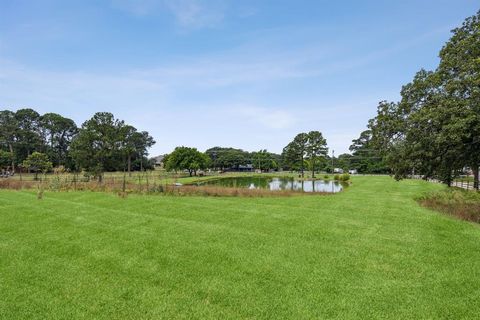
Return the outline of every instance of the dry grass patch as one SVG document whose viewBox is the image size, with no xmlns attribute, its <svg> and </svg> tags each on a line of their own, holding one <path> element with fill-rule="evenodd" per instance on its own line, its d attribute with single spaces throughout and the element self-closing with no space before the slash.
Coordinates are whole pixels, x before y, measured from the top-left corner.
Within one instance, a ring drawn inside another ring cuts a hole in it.
<svg viewBox="0 0 480 320">
<path fill-rule="evenodd" d="M 313 192 L 315 193 L 305 193 L 300 191 L 282 190 L 275 191 L 262 189 L 235 188 L 219 186 L 204 186 L 186 185 L 178 186 L 170 184 L 144 184 L 140 185 L 129 181 L 125 182 L 125 187 L 122 181 L 118 181 L 107 180 L 101 183 L 97 181 L 81 182 L 71 182 L 73 181 L 64 182 L 55 180 L 39 181 L 22 181 L 10 179 L 0 180 L 0 189 L 12 189 L 10 190 L 33 189 L 55 191 L 82 191 L 105 192 L 111 192 L 116 193 L 122 197 L 126 197 L 130 193 L 155 194 L 160 194 L 178 196 L 202 196 L 225 197 L 285 197 L 302 194 L 307 195 L 329 195 L 332 193 Z"/>
<path fill-rule="evenodd" d="M 456 188 L 451 188 L 446 190 L 431 192 L 418 199 L 422 206 L 436 210 L 459 218 L 465 220 L 480 223 L 480 193 L 473 191 L 468 191 Z"/>
</svg>

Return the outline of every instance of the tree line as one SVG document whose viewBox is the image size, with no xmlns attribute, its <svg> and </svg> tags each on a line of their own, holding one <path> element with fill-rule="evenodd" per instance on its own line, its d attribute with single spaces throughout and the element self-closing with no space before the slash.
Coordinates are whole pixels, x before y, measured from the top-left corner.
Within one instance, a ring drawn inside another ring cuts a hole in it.
<svg viewBox="0 0 480 320">
<path fill-rule="evenodd" d="M 0 168 L 13 172 L 23 169 L 35 171 L 46 171 L 52 168 L 61 166 L 68 170 L 78 172 L 83 170 L 88 174 L 101 180 L 105 171 L 125 171 L 140 170 L 153 167 L 148 158 L 148 150 L 156 141 L 145 131 L 139 131 L 134 127 L 122 120 L 116 119 L 112 113 L 106 112 L 98 112 L 91 118 L 78 127 L 73 120 L 54 113 L 48 113 L 41 115 L 33 109 L 20 109 L 15 112 L 8 110 L 0 111 Z"/>
<path fill-rule="evenodd" d="M 454 179 L 468 169 L 473 171 L 475 188 L 479 189 L 480 143 L 480 11 L 475 15 L 466 19 L 461 26 L 452 31 L 452 36 L 439 52 L 440 62 L 435 70 L 421 70 L 417 72 L 412 81 L 401 88 L 401 100 L 397 102 L 383 101 L 379 103 L 376 117 L 370 120 L 368 124 L 371 140 L 372 149 L 379 153 L 396 178 L 401 179 L 411 175 L 419 175 L 426 179 L 435 178 L 450 186 Z"/>
<path fill-rule="evenodd" d="M 162 161 L 168 171 L 186 170 L 191 176 L 196 175 L 197 171 L 208 169 L 224 171 L 248 171 L 257 170 L 262 171 L 283 170 L 300 172 L 302 178 L 307 170 L 311 172 L 314 178 L 316 172 L 332 172 L 334 167 L 341 168 L 345 170 L 355 169 L 360 173 L 388 173 L 389 169 L 382 158 L 371 144 L 371 131 L 367 130 L 361 134 L 360 138 L 352 141 L 351 154 L 343 154 L 336 158 L 328 155 L 327 142 L 320 131 L 313 131 L 297 134 L 289 144 L 284 147 L 281 154 L 269 152 L 265 149 L 252 152 L 230 147 L 213 147 L 208 149 L 203 153 L 194 148 L 182 146 L 177 148 L 171 153 L 164 156 Z"/>
<path fill-rule="evenodd" d="M 156 141 L 145 131 L 139 131 L 134 127 L 115 117 L 112 113 L 104 112 L 95 113 L 91 118 L 78 127 L 73 120 L 56 113 L 48 113 L 41 115 L 33 109 L 20 109 L 16 111 L 4 110 L 0 112 L 0 169 L 13 173 L 25 170 L 36 172 L 44 172 L 60 167 L 73 172 L 85 171 L 86 174 L 101 180 L 105 171 L 121 171 L 130 172 L 136 170 L 153 169 L 153 162 L 147 158 L 149 149 Z M 197 171 L 206 169 L 244 171 L 258 170 L 263 171 L 280 170 L 299 170 L 303 176 L 305 170 L 311 170 L 313 177 L 316 171 L 328 170 L 331 168 L 325 140 L 319 131 L 312 131 L 308 133 L 300 133 L 284 148 L 282 154 L 271 153 L 265 149 L 252 152 L 234 148 L 214 147 L 202 152 L 194 148 L 178 147 L 163 159 L 166 169 L 171 171 L 186 170 L 191 175 L 196 175 Z"/>
<path fill-rule="evenodd" d="M 28 170 L 37 173 L 51 170 L 60 167 L 73 172 L 85 171 L 86 174 L 101 180 L 105 171 L 125 171 L 129 173 L 135 170 L 153 169 L 153 162 L 147 158 L 149 149 L 156 141 L 145 131 L 139 131 L 134 127 L 106 112 L 98 112 L 78 128 L 73 120 L 54 113 L 48 113 L 41 115 L 33 109 L 20 109 L 15 112 L 8 110 L 0 111 L 0 169 L 11 171 Z M 181 146 L 162 159 L 166 169 L 170 171 L 186 170 L 191 175 L 196 175 L 199 170 L 211 169 L 216 170 L 250 171 L 255 170 L 266 171 L 281 170 L 300 171 L 303 177 L 305 170 L 311 171 L 313 177 L 317 171 L 332 171 L 334 161 L 338 167 L 346 169 L 357 168 L 363 173 L 374 173 L 376 157 L 370 157 L 370 135 L 363 134 L 352 146 L 353 154 L 344 154 L 335 159 L 328 156 L 326 140 L 320 131 L 313 131 L 306 133 L 300 133 L 284 148 L 282 154 L 271 153 L 265 149 L 251 152 L 229 147 L 214 147 L 200 153 L 197 149 Z M 360 162 L 361 155 L 367 155 Z"/>
<path fill-rule="evenodd" d="M 250 152 L 238 149 L 227 147 L 214 147 L 209 149 L 204 152 L 201 152 L 194 148 L 182 146 L 176 148 L 173 152 L 164 156 L 163 161 L 166 170 L 172 171 L 187 170 L 190 176 L 198 174 L 196 171 L 208 169 L 223 171 L 250 171 L 254 170 L 267 171 L 280 169 L 282 162 L 281 155 L 269 152 L 264 149 L 254 152 Z"/>
</svg>

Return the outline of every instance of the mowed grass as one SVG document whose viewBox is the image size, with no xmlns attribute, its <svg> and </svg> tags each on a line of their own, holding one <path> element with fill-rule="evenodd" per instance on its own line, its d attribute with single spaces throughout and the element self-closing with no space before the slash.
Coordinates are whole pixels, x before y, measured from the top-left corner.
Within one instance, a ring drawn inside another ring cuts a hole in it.
<svg viewBox="0 0 480 320">
<path fill-rule="evenodd" d="M 419 194 L 443 187 L 418 180 L 397 183 L 388 177 L 354 177 L 352 185 L 345 192 L 330 196 L 297 196 L 277 198 L 235 198 L 150 196 L 132 195 L 124 200 L 113 194 L 86 192 L 47 193 L 40 202 L 33 191 L 0 191 L 0 319 L 301 319 L 324 318 L 349 319 L 476 319 L 480 314 L 480 226 L 420 207 L 414 199 Z"/>
</svg>

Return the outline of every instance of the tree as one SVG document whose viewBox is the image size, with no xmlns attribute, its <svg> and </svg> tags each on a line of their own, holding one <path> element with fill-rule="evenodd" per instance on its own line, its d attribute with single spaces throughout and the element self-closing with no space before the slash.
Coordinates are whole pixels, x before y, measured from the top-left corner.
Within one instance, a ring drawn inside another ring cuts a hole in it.
<svg viewBox="0 0 480 320">
<path fill-rule="evenodd" d="M 13 153 L 6 151 L 0 149 L 0 170 L 8 170 L 8 167 L 12 164 L 13 154 Z"/>
<path fill-rule="evenodd" d="M 138 132 L 133 126 L 127 125 L 121 128 L 121 133 L 122 149 L 124 156 L 125 162 L 128 162 L 124 166 L 124 171 L 126 166 L 128 173 L 131 177 L 131 168 L 132 156 L 135 154 L 136 150 L 135 140 Z"/>
<path fill-rule="evenodd" d="M 347 171 L 351 169 L 356 169 L 358 170 L 356 166 L 353 163 L 355 162 L 354 158 L 355 157 L 350 154 L 346 153 L 342 154 L 341 154 L 336 158 L 335 162 L 337 167 L 342 169 L 345 171 Z M 331 158 L 328 159 L 331 161 Z"/>
<path fill-rule="evenodd" d="M 377 116 L 369 122 L 369 127 L 372 131 L 372 142 L 381 152 L 396 178 L 400 179 L 412 173 L 419 174 L 426 178 L 436 178 L 449 185 L 465 166 L 470 166 L 474 172 L 475 180 L 474 186 L 478 189 L 479 183 L 478 171 L 480 164 L 480 13 L 465 20 L 461 27 L 453 30 L 453 35 L 440 52 L 440 64 L 435 71 L 420 70 L 411 82 L 403 87 L 401 92 L 402 100 L 398 103 L 390 103 L 382 102 L 379 106 Z"/>
<path fill-rule="evenodd" d="M 468 130 L 472 115 L 462 101 L 453 99 L 445 89 L 444 81 L 441 74 L 437 71 L 429 71 L 421 70 L 415 76 L 412 82 L 403 87 L 401 93 L 402 99 L 398 104 L 381 102 L 378 109 L 377 117 L 370 122 L 369 127 L 372 131 L 372 145 L 382 151 L 388 165 L 397 180 L 414 173 L 425 178 L 436 178 L 449 185 L 466 164 L 465 140 L 472 133 Z"/>
<path fill-rule="evenodd" d="M 72 156 L 76 163 L 78 169 L 84 169 L 102 181 L 104 171 L 117 170 L 123 166 L 124 162 L 124 151 L 121 147 L 125 145 L 125 138 L 124 121 L 119 120 L 114 118 L 113 114 L 106 112 L 98 112 L 91 119 L 85 122 L 80 129 L 78 134 L 72 142 L 71 149 Z"/>
<path fill-rule="evenodd" d="M 245 165 L 249 163 L 249 156 L 248 152 L 240 149 L 219 147 L 214 147 L 209 149 L 205 152 L 209 157 L 214 168 L 220 168 L 223 170 L 232 168 L 237 170 L 241 165 Z"/>
<path fill-rule="evenodd" d="M 453 30 L 453 35 L 440 51 L 440 63 L 438 69 L 441 85 L 444 89 L 450 102 L 449 106 L 456 105 L 457 109 L 461 109 L 461 116 L 456 115 L 451 126 L 455 128 L 457 137 L 461 140 L 462 149 L 461 154 L 465 163 L 472 168 L 474 175 L 474 188 L 479 189 L 480 144 L 480 11 L 475 15 L 465 20 L 462 26 Z"/>
<path fill-rule="evenodd" d="M 156 142 L 153 138 L 147 131 L 137 132 L 132 137 L 134 148 L 134 154 L 136 157 L 137 161 L 140 161 L 140 166 L 138 170 L 143 171 L 145 165 L 148 165 L 151 167 L 153 167 L 148 164 L 147 164 L 148 160 L 147 155 L 148 157 L 148 149 L 152 147 Z"/>
<path fill-rule="evenodd" d="M 387 173 L 389 170 L 384 161 L 380 153 L 380 151 L 375 148 L 372 142 L 372 130 L 365 130 L 360 135 L 358 139 L 352 140 L 352 143 L 349 149 L 352 153 L 351 155 L 340 155 L 339 160 L 344 170 L 349 169 L 354 169 L 361 173 Z"/>
<path fill-rule="evenodd" d="M 25 159 L 34 151 L 44 151 L 44 143 L 41 134 L 40 115 L 34 109 L 20 109 L 15 112 L 15 118 L 17 126 L 16 130 L 14 131 L 16 136 L 16 157 L 19 161 L 23 161 Z"/>
<path fill-rule="evenodd" d="M 52 164 L 49 160 L 47 155 L 43 153 L 35 152 L 34 152 L 28 156 L 23 162 L 23 167 L 28 169 L 34 171 L 35 175 L 35 180 L 38 180 L 38 173 L 40 172 L 45 173 L 52 169 Z"/>
<path fill-rule="evenodd" d="M 40 117 L 40 124 L 44 138 L 43 138 L 47 143 L 47 148 L 46 152 L 54 165 L 57 166 L 61 165 L 66 166 L 68 159 L 68 153 L 69 147 L 73 138 L 77 133 L 78 129 L 74 121 L 55 113 L 47 113 Z"/>
<path fill-rule="evenodd" d="M 145 158 L 148 154 L 147 150 L 156 143 L 154 140 L 146 131 L 138 132 L 137 129 L 130 125 L 126 125 L 121 128 L 121 134 L 122 148 L 124 155 L 127 160 L 127 170 L 130 176 L 131 175 L 132 163 L 132 158 L 138 158 L 140 161 L 140 170 L 143 170 L 143 162 Z"/>
<path fill-rule="evenodd" d="M 278 169 L 278 164 L 276 160 L 275 162 L 275 156 L 271 153 L 264 149 L 259 151 L 252 154 L 252 159 L 254 167 L 260 170 L 260 171 L 265 170 L 273 170 Z"/>
<path fill-rule="evenodd" d="M 190 176 L 196 175 L 198 170 L 207 168 L 210 160 L 206 154 L 200 152 L 195 148 L 191 148 L 182 146 L 176 148 L 168 157 L 166 165 L 166 170 L 187 170 Z"/>
<path fill-rule="evenodd" d="M 9 151 L 11 155 L 11 163 L 12 171 L 15 171 L 15 148 L 16 138 L 15 133 L 18 127 L 14 112 L 8 110 L 0 111 L 0 149 L 4 149 Z"/>
<path fill-rule="evenodd" d="M 281 156 L 282 159 L 283 169 L 287 169 L 291 171 L 300 169 L 300 168 L 299 164 L 297 167 L 299 157 L 294 146 L 293 142 L 290 142 L 288 145 L 283 148 Z"/>
<path fill-rule="evenodd" d="M 282 156 L 284 163 L 288 166 L 292 168 L 299 169 L 301 172 L 302 177 L 304 177 L 305 158 L 307 151 L 308 138 L 308 134 L 304 133 L 300 133 L 283 149 Z"/>
<path fill-rule="evenodd" d="M 317 165 L 318 158 L 325 158 L 328 151 L 326 139 L 323 136 L 320 131 L 310 131 L 307 135 L 307 142 L 305 152 L 306 150 L 306 155 L 309 160 L 312 173 L 312 178 L 316 177 L 315 176 L 315 169 Z"/>
</svg>

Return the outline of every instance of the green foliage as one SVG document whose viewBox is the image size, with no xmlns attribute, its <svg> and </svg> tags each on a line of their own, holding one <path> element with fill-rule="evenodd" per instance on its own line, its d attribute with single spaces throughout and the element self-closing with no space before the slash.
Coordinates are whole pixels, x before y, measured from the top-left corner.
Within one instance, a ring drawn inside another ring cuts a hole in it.
<svg viewBox="0 0 480 320">
<path fill-rule="evenodd" d="M 15 112 L 16 129 L 14 131 L 15 141 L 15 151 L 19 160 L 24 159 L 34 151 L 38 151 L 42 150 L 43 142 L 41 132 L 41 127 L 40 123 L 41 117 L 38 112 L 31 109 L 21 109 Z"/>
<path fill-rule="evenodd" d="M 166 169 L 170 171 L 173 170 L 187 170 L 190 176 L 196 175 L 198 170 L 205 169 L 209 166 L 210 162 L 209 157 L 205 154 L 200 152 L 195 148 L 191 148 L 182 146 L 176 148 L 168 157 L 166 164 Z"/>
<path fill-rule="evenodd" d="M 13 159 L 13 153 L 1 150 L 0 151 L 0 169 L 5 169 L 9 168 L 12 163 Z"/>
<path fill-rule="evenodd" d="M 132 169 L 132 160 L 134 167 L 142 171 L 145 166 L 149 166 L 148 161 L 146 158 L 148 148 L 149 148 L 155 144 L 154 139 L 146 131 L 138 132 L 137 129 L 132 126 L 128 125 L 124 125 L 119 128 L 119 138 L 121 145 L 120 149 L 123 157 L 127 159 L 127 171 L 130 173 Z"/>
<path fill-rule="evenodd" d="M 310 131 L 307 135 L 306 156 L 310 163 L 310 168 L 312 173 L 312 177 L 315 177 L 315 171 L 317 168 L 317 163 L 320 159 L 325 160 L 328 151 L 326 139 L 322 137 L 324 136 L 318 131 Z"/>
<path fill-rule="evenodd" d="M 37 180 L 39 172 L 44 173 L 48 172 L 49 171 L 53 168 L 52 164 L 46 154 L 37 152 L 33 152 L 32 154 L 28 156 L 26 160 L 24 160 L 22 166 L 27 169 L 32 170 L 35 174 L 35 180 Z"/>
<path fill-rule="evenodd" d="M 47 149 L 47 154 L 55 166 L 62 165 L 72 167 L 72 161 L 68 153 L 71 142 L 73 138 L 79 130 L 73 120 L 64 117 L 58 114 L 52 113 L 47 113 L 40 117 L 40 122 L 41 130 Z"/>
<path fill-rule="evenodd" d="M 214 147 L 209 149 L 205 152 L 210 158 L 212 166 L 216 169 L 220 169 L 224 170 L 229 169 L 233 169 L 238 170 L 239 166 L 244 165 L 251 164 L 250 154 L 244 150 L 232 148 Z"/>
<path fill-rule="evenodd" d="M 306 133 L 300 133 L 283 149 L 282 156 L 283 162 L 286 168 L 293 170 L 299 170 L 303 178 L 304 173 L 306 152 L 308 137 Z"/>
<path fill-rule="evenodd" d="M 127 125 L 122 121 L 114 119 L 113 115 L 109 113 L 96 113 L 92 119 L 85 122 L 80 131 L 72 120 L 55 113 L 48 113 L 41 115 L 33 109 L 21 109 L 15 112 L 7 110 L 0 111 L 0 150 L 12 153 L 10 168 L 14 169 L 16 164 L 22 164 L 26 157 L 34 152 L 41 152 L 47 155 L 54 166 L 64 166 L 69 169 L 79 170 L 84 168 L 94 175 L 101 176 L 104 171 L 112 171 L 123 170 L 128 164 L 128 168 L 139 170 L 152 167 L 147 158 L 147 151 L 155 142 L 146 131 L 139 132 L 136 128 Z"/>
<path fill-rule="evenodd" d="M 307 165 L 312 172 L 312 176 L 314 176 L 315 170 L 322 166 L 321 160 L 326 158 L 327 152 L 326 141 L 319 131 L 312 131 L 308 133 L 301 133 L 296 136 L 293 141 L 288 144 L 283 150 L 282 155 L 283 162 L 286 166 L 288 168 L 292 170 L 300 170 L 303 178 L 304 175 L 304 169 Z"/>
<path fill-rule="evenodd" d="M 480 223 L 480 193 L 454 188 L 450 188 L 445 190 L 429 192 L 417 198 L 420 203 L 425 206 L 457 217 L 466 220 Z"/>
<path fill-rule="evenodd" d="M 381 102 L 378 108 L 378 115 L 368 123 L 372 134 L 371 144 L 375 150 L 379 150 L 397 179 L 403 178 L 411 174 L 418 174 L 428 178 L 436 178 L 449 185 L 458 174 L 467 166 L 473 168 L 475 179 L 475 187 L 478 187 L 478 169 L 480 165 L 480 13 L 467 19 L 460 28 L 453 30 L 453 36 L 442 49 L 440 53 L 440 64 L 435 71 L 420 70 L 415 76 L 412 82 L 403 87 L 401 93 L 402 100 L 398 103 Z"/>
<path fill-rule="evenodd" d="M 356 169 L 359 173 L 370 174 L 389 173 L 389 169 L 386 164 L 381 154 L 380 150 L 378 150 L 372 142 L 372 130 L 365 130 L 360 134 L 359 138 L 352 141 L 352 144 L 349 149 L 353 153 L 350 155 L 340 155 L 338 167 L 342 168 L 344 170 Z"/>
<path fill-rule="evenodd" d="M 273 154 L 264 149 L 259 151 L 252 154 L 252 161 L 255 168 L 262 171 L 274 170 L 278 169 L 278 164 Z"/>
<path fill-rule="evenodd" d="M 124 133 L 122 130 L 125 125 L 123 121 L 114 118 L 113 114 L 105 112 L 101 112 L 95 114 L 91 119 L 85 122 L 80 129 L 78 134 L 74 139 L 72 143 L 71 150 L 72 155 L 79 169 L 83 169 L 95 176 L 101 179 L 104 171 L 115 170 L 122 167 L 124 157 L 121 147 L 126 142 L 122 139 Z"/>
<path fill-rule="evenodd" d="M 2 110 L 4 111 L 0 111 L 0 150 L 6 150 L 12 154 L 11 166 L 14 171 L 15 163 L 15 155 L 14 150 L 15 152 L 14 146 L 16 142 L 15 132 L 17 129 L 17 123 L 15 117 L 15 113 L 11 111 L 7 110 Z"/>
<path fill-rule="evenodd" d="M 83 169 L 92 175 L 101 179 L 104 171 L 119 171 L 126 170 L 130 171 L 131 167 L 132 159 L 141 159 L 141 167 L 147 153 L 147 149 L 152 146 L 155 142 L 145 131 L 139 132 L 132 126 L 126 125 L 124 121 L 114 118 L 113 114 L 106 112 L 101 112 L 95 114 L 92 118 L 84 123 L 72 142 L 71 149 L 71 154 L 76 163 L 77 169 Z"/>
</svg>

